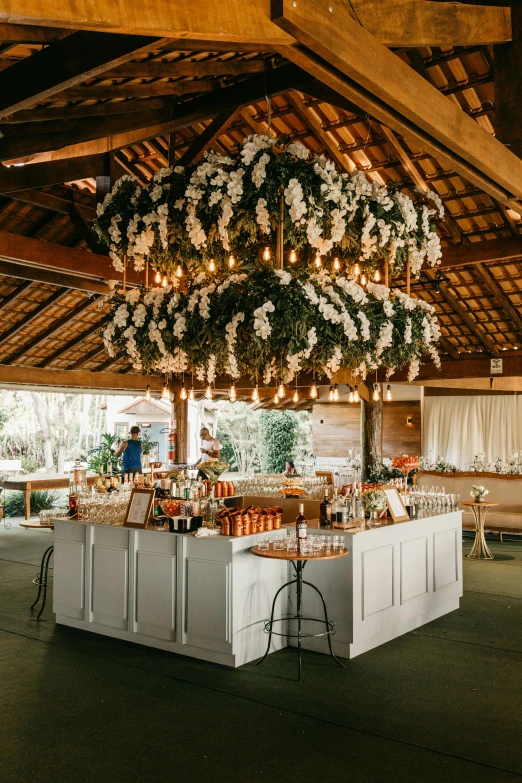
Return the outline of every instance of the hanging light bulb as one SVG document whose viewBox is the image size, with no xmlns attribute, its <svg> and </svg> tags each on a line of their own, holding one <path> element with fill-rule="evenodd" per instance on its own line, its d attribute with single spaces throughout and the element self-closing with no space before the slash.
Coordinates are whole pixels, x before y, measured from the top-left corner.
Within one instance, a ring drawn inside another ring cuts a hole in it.
<svg viewBox="0 0 522 783">
<path fill-rule="evenodd" d="M 270 249 L 267 245 L 264 249 L 263 254 L 263 260 L 266 261 L 270 261 L 271 255 Z"/>
<path fill-rule="evenodd" d="M 374 277 L 374 281 L 378 283 L 381 279 L 380 271 L 377 269 L 375 272 Z"/>
<path fill-rule="evenodd" d="M 161 399 L 165 401 L 169 401 L 170 403 L 170 393 L 168 387 L 167 381 L 165 378 L 164 385 L 161 395 Z"/>
<path fill-rule="evenodd" d="M 360 284 L 361 286 L 365 286 L 367 283 L 367 277 L 365 273 L 362 273 L 360 280 Z"/>
<path fill-rule="evenodd" d="M 360 267 L 358 263 L 356 263 L 353 268 L 353 273 L 355 277 L 358 277 L 360 273 Z"/>
<path fill-rule="evenodd" d="M 279 401 L 279 397 L 277 391 L 276 391 L 273 399 L 275 404 L 278 404 L 280 400 Z"/>
<path fill-rule="evenodd" d="M 349 403 L 353 403 L 354 401 L 354 392 L 351 386 L 349 388 L 349 395 L 348 400 L 349 398 Z"/>
<path fill-rule="evenodd" d="M 333 390 L 333 399 L 334 401 L 338 401 L 339 399 L 339 393 L 338 386 L 339 385 L 335 384 Z"/>
<path fill-rule="evenodd" d="M 161 282 L 161 275 L 159 271 L 160 270 L 156 271 L 155 277 L 154 279 L 156 284 L 160 284 Z"/>
<path fill-rule="evenodd" d="M 317 253 L 315 257 L 315 261 L 314 261 L 316 268 L 320 268 L 322 266 L 322 262 L 321 257 L 319 253 Z"/>
<path fill-rule="evenodd" d="M 178 265 L 176 271 L 176 276 L 179 278 L 181 278 L 183 274 L 183 271 L 181 265 Z"/>
<path fill-rule="evenodd" d="M 277 393 L 280 399 L 284 398 L 285 394 L 285 388 L 282 382 L 281 382 L 278 388 Z"/>
<path fill-rule="evenodd" d="M 296 388 L 293 395 L 293 402 L 296 403 L 299 401 L 299 396 L 297 388 Z"/>
<path fill-rule="evenodd" d="M 258 384 L 256 383 L 253 389 L 253 391 L 251 397 L 254 403 L 255 402 L 259 402 L 259 395 Z"/>
<path fill-rule="evenodd" d="M 333 395 L 333 386 L 331 385 L 329 389 L 329 395 L 328 397 L 330 402 L 332 402 L 334 398 Z"/>
<path fill-rule="evenodd" d="M 189 389 L 188 399 L 192 401 L 196 400 L 195 399 L 195 392 L 193 387 L 191 385 L 190 391 Z"/>
<path fill-rule="evenodd" d="M 149 402 L 151 398 L 150 385 L 147 385 L 146 389 L 145 398 Z"/>
<path fill-rule="evenodd" d="M 210 385 L 208 385 L 205 391 L 205 395 L 206 399 L 211 400 L 213 396 L 212 391 L 212 389 Z"/>
<path fill-rule="evenodd" d="M 161 284 L 163 288 L 166 288 L 168 284 L 168 280 L 166 274 L 164 274 L 162 279 L 162 283 Z"/>
<path fill-rule="evenodd" d="M 292 264 L 296 262 L 297 260 L 297 255 L 295 250 L 293 248 L 290 252 L 289 256 L 289 260 Z"/>
<path fill-rule="evenodd" d="M 235 259 L 233 255 L 230 255 L 228 260 L 228 264 L 229 268 L 234 268 L 235 264 Z"/>
<path fill-rule="evenodd" d="M 210 259 L 210 260 L 208 268 L 211 273 L 212 271 L 212 273 L 216 271 L 216 267 L 214 259 Z"/>
<path fill-rule="evenodd" d="M 392 396 L 391 387 L 389 383 L 387 386 L 386 397 L 386 401 L 392 401 Z"/>
<path fill-rule="evenodd" d="M 231 402 L 237 401 L 236 400 L 236 391 L 235 384 L 236 383 L 232 382 L 228 394 L 229 392 L 229 398 Z"/>
<path fill-rule="evenodd" d="M 310 398 L 315 399 L 317 399 L 318 395 L 318 390 L 315 381 L 314 381 L 311 387 L 310 392 Z"/>
<path fill-rule="evenodd" d="M 359 403 L 360 400 L 358 388 L 358 385 L 355 385 L 354 390 L 354 403 Z"/>
<path fill-rule="evenodd" d="M 184 382 L 183 381 L 181 386 L 180 393 L 180 399 L 182 400 L 186 400 L 187 398 L 187 393 Z"/>
<path fill-rule="evenodd" d="M 335 271 L 339 271 L 340 267 L 340 261 L 338 257 L 335 257 L 333 263 L 333 267 Z"/>
<path fill-rule="evenodd" d="M 373 393 L 372 397 L 373 401 L 379 401 L 380 397 L 380 393 L 378 384 L 374 382 L 373 387 Z"/>
</svg>

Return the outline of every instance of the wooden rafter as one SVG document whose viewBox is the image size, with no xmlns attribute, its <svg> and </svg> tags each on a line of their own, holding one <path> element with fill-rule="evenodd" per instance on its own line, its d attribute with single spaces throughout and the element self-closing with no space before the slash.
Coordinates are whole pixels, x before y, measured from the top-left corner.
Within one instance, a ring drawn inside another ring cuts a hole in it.
<svg viewBox="0 0 522 783">
<path fill-rule="evenodd" d="M 307 128 L 311 128 L 313 134 L 319 142 L 327 154 L 333 158 L 341 168 L 350 173 L 355 169 L 355 164 L 341 153 L 337 144 L 323 127 L 313 109 L 307 106 L 301 96 L 296 91 L 291 91 L 285 96 Z"/>
<path fill-rule="evenodd" d="M 82 213 L 74 204 L 71 208 L 69 215 L 80 237 L 84 240 L 91 251 L 100 255 L 108 255 L 108 250 L 106 246 L 101 244 L 98 236 L 93 229 Z"/>
<path fill-rule="evenodd" d="M 8 115 L 2 119 L 2 126 L 25 123 L 51 122 L 57 120 L 72 120 L 87 117 L 103 117 L 145 111 L 153 112 L 167 108 L 168 101 L 160 98 L 150 98 L 114 103 L 86 104 L 45 107 L 38 107 Z"/>
<path fill-rule="evenodd" d="M 440 344 L 443 349 L 452 359 L 457 360 L 459 359 L 460 354 L 456 347 L 445 337 L 441 336 L 439 339 Z"/>
<path fill-rule="evenodd" d="M 468 243 L 459 247 L 444 248 L 440 269 L 448 269 L 456 267 L 518 258 L 522 258 L 522 236 L 514 236 L 505 238 Z"/>
<path fill-rule="evenodd" d="M 177 165 L 183 166 L 187 166 L 193 162 L 202 152 L 213 144 L 226 129 L 239 113 L 240 109 L 238 107 L 221 112 L 208 124 L 204 130 L 193 142 L 190 146 L 177 161 Z"/>
<path fill-rule="evenodd" d="M 20 284 L 9 294 L 0 301 L 0 311 L 4 310 L 6 307 L 17 299 L 32 286 L 32 281 L 27 281 Z"/>
<path fill-rule="evenodd" d="M 469 328 L 471 332 L 475 335 L 486 351 L 495 357 L 499 357 L 499 351 L 494 341 L 481 325 L 473 318 L 469 311 L 449 288 L 446 283 L 441 282 L 439 287 L 440 293 L 453 310 Z M 430 272 L 429 275 L 434 274 Z"/>
<path fill-rule="evenodd" d="M 81 156 L 73 159 L 57 160 L 35 164 L 24 167 L 5 167 L 0 166 L 0 193 L 5 193 L 73 181 L 80 179 L 94 178 L 105 173 L 107 169 L 107 156 L 103 154 L 95 154 L 93 155 Z"/>
<path fill-rule="evenodd" d="M 0 23 L 0 40 L 4 43 L 29 44 L 48 44 L 56 42 L 71 34 L 71 30 L 52 27 L 48 28 L 40 26 L 35 26 L 6 23 Z"/>
<path fill-rule="evenodd" d="M 487 287 L 491 293 L 496 304 L 511 321 L 520 338 L 522 338 L 522 317 L 519 311 L 511 302 L 508 296 L 499 283 L 493 276 L 488 268 L 483 263 L 477 263 L 475 267 Z"/>
<path fill-rule="evenodd" d="M 163 380 L 161 376 L 143 376 L 139 374 L 129 373 L 123 377 L 116 373 L 105 373 L 83 370 L 79 371 L 61 370 L 56 368 L 48 369 L 41 369 L 33 366 L 13 365 L 0 364 L 0 383 L 30 386 L 44 386 L 52 388 L 86 390 L 93 389 L 145 391 L 147 384 L 154 391 L 160 391 L 163 385 Z"/>
<path fill-rule="evenodd" d="M 72 321 L 75 318 L 96 302 L 99 298 L 93 299 L 88 297 L 82 301 L 70 310 L 62 317 L 52 321 L 51 325 L 41 331 L 28 342 L 19 347 L 11 354 L 3 359 L 3 364 L 8 364 L 16 362 L 23 356 L 46 340 Z"/>
<path fill-rule="evenodd" d="M 242 44 L 244 52 L 247 45 L 277 46 L 292 43 L 292 36 L 275 27 L 270 20 L 268 3 L 264 0 L 249 0 L 248 11 L 232 0 L 207 0 L 199 5 L 196 14 L 191 0 L 155 0 L 145 14 L 141 0 L 126 0 L 125 5 L 107 0 L 92 0 L 87 14 L 83 3 L 67 0 L 58 4 L 51 0 L 1 0 L 0 5 L 0 22 L 15 19 L 25 24 L 37 24 L 125 33 L 167 36 L 173 39 L 192 39 L 183 45 L 193 48 L 197 42 L 205 42 L 210 51 L 224 43 Z M 363 25 L 384 44 L 394 47 L 436 46 L 449 46 L 459 44 L 498 43 L 510 40 L 511 30 L 509 9 L 492 7 L 469 7 L 449 2 L 433 3 L 420 0 L 404 0 L 399 4 L 386 0 L 351 0 L 352 11 L 346 11 L 350 20 L 355 12 Z M 342 4 L 333 1 L 317 5 L 322 9 L 337 8 Z"/>
<path fill-rule="evenodd" d="M 272 59 L 234 59 L 203 61 L 197 61 L 185 59 L 165 61 L 159 60 L 143 59 L 138 62 L 129 62 L 104 74 L 104 79 L 121 78 L 168 78 L 218 76 L 230 75 L 238 76 L 266 71 L 272 69 Z"/>
<path fill-rule="evenodd" d="M 57 97 L 63 101 L 87 100 L 106 100 L 122 98 L 140 98 L 194 94 L 199 93 L 207 93 L 215 91 L 220 88 L 220 80 L 195 80 L 191 81 L 180 81 L 137 83 L 131 82 L 125 84 L 84 86 L 65 90 Z"/>
<path fill-rule="evenodd" d="M 294 6 L 290 0 L 276 0 L 273 5 L 273 20 L 299 40 L 299 45 L 284 48 L 280 53 L 338 92 L 359 105 L 387 126 L 407 137 L 414 137 L 423 149 L 445 163 L 453 170 L 501 201 L 513 205 L 522 197 L 522 162 L 462 111 L 459 107 L 418 75 L 403 61 L 388 50 L 352 19 L 345 5 L 330 6 L 332 13 L 323 13 L 323 7 L 312 0 L 300 0 Z"/>
<path fill-rule="evenodd" d="M 71 289 L 104 294 L 108 295 L 111 291 L 110 287 L 105 283 L 88 277 L 84 278 L 74 275 L 48 269 L 44 266 L 31 266 L 20 262 L 4 261 L 0 260 L 0 274 L 33 282 L 39 282 Z"/>
<path fill-rule="evenodd" d="M 87 329 L 63 344 L 51 354 L 47 356 L 34 366 L 41 367 L 46 367 L 58 358 L 64 355 L 74 348 L 80 345 L 89 337 L 98 332 L 105 322 L 105 318 L 94 323 Z M 97 346 L 97 351 L 101 350 L 103 346 Z M 86 361 L 86 356 L 82 357 L 82 361 Z"/>
<path fill-rule="evenodd" d="M 139 35 L 125 36 L 84 31 L 80 31 L 70 35 L 29 57 L 22 60 L 0 73 L 0 117 L 19 110 L 26 109 L 53 96 L 67 88 L 71 88 L 84 80 L 98 76 L 110 68 L 123 63 L 128 59 L 147 52 L 161 44 L 161 40 Z"/>
<path fill-rule="evenodd" d="M 65 215 L 69 215 L 72 209 L 78 209 L 86 219 L 93 220 L 96 216 L 96 207 L 85 204 L 80 201 L 76 201 L 40 191 L 39 190 L 29 189 L 10 193 L 10 197 L 14 200 L 40 207 L 47 210 L 60 213 Z"/>
<path fill-rule="evenodd" d="M 4 332 L 0 334 L 0 345 L 4 343 L 21 330 L 38 316 L 43 313 L 52 305 L 65 295 L 69 293 L 67 289 L 59 288 L 43 301 L 38 304 L 34 309 L 27 313 Z"/>
</svg>

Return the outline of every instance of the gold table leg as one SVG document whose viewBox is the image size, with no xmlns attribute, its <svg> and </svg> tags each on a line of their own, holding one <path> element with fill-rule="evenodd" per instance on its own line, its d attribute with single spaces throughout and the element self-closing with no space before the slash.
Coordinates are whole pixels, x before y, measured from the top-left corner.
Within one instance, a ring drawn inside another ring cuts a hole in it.
<svg viewBox="0 0 522 783">
<path fill-rule="evenodd" d="M 488 508 L 487 506 L 472 506 L 472 509 L 475 521 L 476 532 L 475 539 L 471 552 L 467 556 L 467 558 L 474 559 L 486 559 L 491 560 L 495 558 L 491 553 L 487 545 L 485 538 L 484 526 Z"/>
</svg>

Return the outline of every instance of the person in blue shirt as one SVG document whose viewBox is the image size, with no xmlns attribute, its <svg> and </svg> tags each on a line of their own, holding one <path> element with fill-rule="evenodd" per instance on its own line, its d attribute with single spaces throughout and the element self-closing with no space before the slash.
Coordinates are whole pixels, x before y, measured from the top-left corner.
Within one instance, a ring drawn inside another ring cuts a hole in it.
<svg viewBox="0 0 522 783">
<path fill-rule="evenodd" d="M 119 457 L 123 454 L 123 475 L 131 475 L 143 472 L 141 463 L 142 445 L 139 439 L 140 430 L 138 426 L 132 426 L 130 430 L 130 439 L 123 441 L 115 456 Z"/>
</svg>

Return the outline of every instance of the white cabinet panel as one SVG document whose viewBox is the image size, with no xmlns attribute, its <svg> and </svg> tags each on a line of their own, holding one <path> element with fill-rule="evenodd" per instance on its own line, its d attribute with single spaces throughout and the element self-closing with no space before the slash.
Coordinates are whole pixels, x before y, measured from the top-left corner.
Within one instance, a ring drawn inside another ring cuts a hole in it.
<svg viewBox="0 0 522 783">
<path fill-rule="evenodd" d="M 136 555 L 136 567 L 135 582 L 136 586 L 135 623 L 135 630 L 140 633 L 169 640 L 175 640 L 176 572 L 176 556 L 169 554 L 161 554 L 139 550 Z"/>
<path fill-rule="evenodd" d="M 401 600 L 401 604 L 428 593 L 428 537 L 420 538 L 401 542 L 401 573 L 400 578 Z"/>
<path fill-rule="evenodd" d="M 128 625 L 128 549 L 98 545 L 94 544 L 92 551 L 92 568 L 91 601 L 92 621 L 115 628 L 126 629 Z"/>
<path fill-rule="evenodd" d="M 83 541 L 67 540 L 55 540 L 54 557 L 54 567 L 53 608 L 56 613 L 83 620 L 85 612 L 85 573 L 84 569 L 85 545 Z"/>
<path fill-rule="evenodd" d="M 191 558 L 186 559 L 186 613 L 185 620 L 186 642 L 193 645 L 218 650 L 229 650 L 231 638 L 230 625 L 230 563 Z"/>
<path fill-rule="evenodd" d="M 434 533 L 434 565 L 433 569 L 434 577 L 434 590 L 437 591 L 441 589 L 457 582 L 458 578 L 458 562 L 457 531 L 453 530 L 438 532 Z"/>
<path fill-rule="evenodd" d="M 393 545 L 362 552 L 362 612 L 364 618 L 391 608 L 394 602 L 393 577 L 393 562 L 394 558 Z"/>
</svg>

